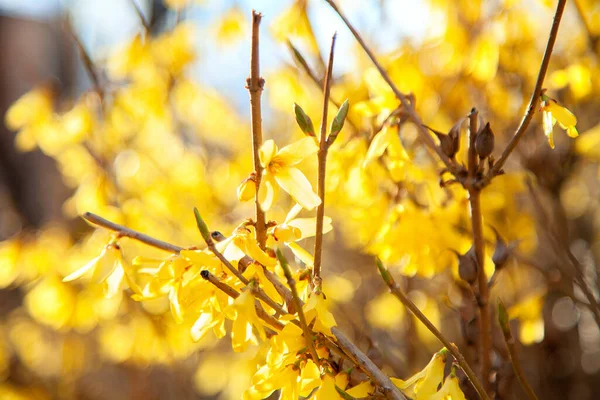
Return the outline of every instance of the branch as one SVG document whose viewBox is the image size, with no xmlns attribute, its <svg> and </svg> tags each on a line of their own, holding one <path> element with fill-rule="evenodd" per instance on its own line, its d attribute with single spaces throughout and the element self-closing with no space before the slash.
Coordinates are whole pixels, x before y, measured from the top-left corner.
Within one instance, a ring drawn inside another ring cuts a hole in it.
<svg viewBox="0 0 600 400">
<path fill-rule="evenodd" d="M 456 360 L 467 376 L 471 383 L 482 399 L 486 400 L 490 400 L 484 388 L 479 380 L 456 345 L 450 342 L 431 322 L 408 297 L 394 280 L 392 276 L 379 259 L 376 258 L 378 269 L 384 281 L 388 286 L 391 293 L 402 302 L 405 307 L 409 309 L 427 328 L 448 350 Z"/>
<path fill-rule="evenodd" d="M 486 389 L 489 390 L 489 378 L 491 366 L 491 322 L 489 308 L 489 288 L 487 275 L 484 268 L 485 252 L 485 243 L 483 233 L 482 214 L 480 200 L 480 196 L 481 190 L 472 184 L 475 181 L 478 167 L 477 156 L 475 148 L 475 142 L 478 130 L 478 112 L 474 107 L 469 116 L 469 134 L 468 167 L 469 178 L 467 187 L 469 195 L 469 200 L 471 215 L 473 242 L 477 264 L 478 280 L 478 285 L 479 291 L 476 298 L 479 311 L 479 332 L 480 336 L 479 343 L 481 366 L 481 378 Z"/>
<path fill-rule="evenodd" d="M 532 119 L 538 104 L 542 89 L 543 84 L 547 71 L 563 13 L 566 4 L 566 0 L 559 0 L 543 58 L 541 64 L 536 83 L 526 112 L 519 126 L 507 146 L 504 150 L 500 158 L 489 172 L 486 178 L 487 183 L 489 180 L 500 172 L 504 164 L 517 145 L 527 129 Z"/>
<path fill-rule="evenodd" d="M 229 296 L 235 299 L 239 297 L 239 293 L 233 288 L 223 282 L 222 282 L 207 270 L 203 270 L 200 274 L 202 278 L 206 280 L 222 291 Z M 278 330 L 282 330 L 284 326 L 281 322 L 266 312 L 257 299 L 255 302 L 255 308 L 258 317 L 262 319 Z M 269 337 L 275 334 L 275 332 L 267 332 Z"/>
<path fill-rule="evenodd" d="M 96 67 L 89 54 L 86 50 L 73 28 L 71 21 L 69 20 L 67 23 L 67 30 L 74 42 L 78 50 L 81 59 L 92 83 L 93 88 L 98 94 L 103 101 L 104 99 L 104 89 L 101 83 L 99 75 Z"/>
<path fill-rule="evenodd" d="M 509 355 L 514 372 L 521 386 L 530 400 L 539 400 L 526 378 L 519 359 L 516 347 L 516 342 L 511 332 L 509 324 L 508 315 L 505 306 L 499 298 L 498 300 L 498 321 L 503 333 L 506 345 L 509 352 Z"/>
<path fill-rule="evenodd" d="M 100 226 L 116 232 L 121 237 L 129 237 L 153 247 L 173 253 L 178 253 L 185 248 L 183 248 L 157 239 L 123 226 L 107 220 L 97 215 L 90 212 L 85 212 L 81 217 L 92 224 Z"/>
<path fill-rule="evenodd" d="M 293 277 L 288 263 L 279 248 L 277 251 L 277 257 L 279 260 L 292 293 L 293 299 L 298 315 L 300 326 L 303 331 L 307 345 L 315 363 L 318 363 L 319 358 L 314 345 L 313 337 L 313 333 L 309 327 L 302 307 L 302 303 L 299 297 L 296 285 L 296 282 Z"/>
<path fill-rule="evenodd" d="M 256 179 L 255 211 L 256 215 L 256 236 L 259 246 L 264 250 L 266 242 L 266 233 L 265 214 L 260 205 L 259 198 L 259 190 L 262 178 L 263 167 L 260 162 L 259 151 L 263 141 L 262 132 L 261 96 L 265 81 L 260 75 L 259 42 L 259 26 L 263 15 L 252 10 L 252 37 L 250 71 L 250 75 L 247 79 L 247 88 L 250 94 L 251 116 L 252 133 L 253 155 L 253 160 Z"/>
<path fill-rule="evenodd" d="M 456 172 L 456 167 L 452 161 L 448 158 L 436 144 L 431 136 L 424 127 L 423 123 L 406 95 L 401 92 L 393 82 L 389 75 L 376 58 L 374 54 L 366 44 L 358 32 L 349 21 L 333 0 L 325 0 L 334 10 L 340 17 L 352 33 L 355 38 L 371 60 L 382 77 L 386 82 L 400 101 L 407 114 L 415 124 L 422 139 L 426 146 L 437 153 L 439 158 L 451 172 Z"/>
<path fill-rule="evenodd" d="M 324 80 L 323 91 L 324 93 L 322 119 L 320 129 L 320 139 L 318 155 L 318 195 L 322 201 L 317 208 L 316 225 L 316 231 L 314 249 L 313 280 L 313 285 L 317 290 L 320 290 L 322 280 L 321 275 L 322 248 L 325 200 L 325 191 L 326 163 L 329 145 L 327 139 L 327 120 L 333 64 L 336 35 L 335 33 L 332 38 L 327 71 Z"/>
</svg>

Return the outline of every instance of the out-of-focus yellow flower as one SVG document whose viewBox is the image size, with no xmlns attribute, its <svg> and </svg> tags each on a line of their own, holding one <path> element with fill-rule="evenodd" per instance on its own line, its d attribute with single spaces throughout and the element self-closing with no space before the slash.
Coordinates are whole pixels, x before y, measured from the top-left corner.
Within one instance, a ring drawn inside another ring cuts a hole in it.
<svg viewBox="0 0 600 400">
<path fill-rule="evenodd" d="M 553 128 L 557 121 L 561 127 L 566 130 L 567 135 L 573 138 L 578 137 L 578 132 L 575 126 L 577 123 L 577 119 L 574 114 L 570 112 L 567 108 L 560 106 L 555 100 L 543 95 L 542 96 L 543 100 L 541 108 L 543 112 L 543 124 L 544 134 L 547 136 L 550 147 L 554 149 Z"/>
<path fill-rule="evenodd" d="M 259 194 L 261 206 L 265 211 L 269 210 L 273 203 L 275 194 L 276 182 L 284 190 L 292 196 L 296 202 L 306 209 L 311 210 L 318 206 L 322 201 L 313 191 L 311 184 L 303 173 L 294 166 L 313 154 L 317 153 L 318 148 L 313 137 L 305 137 L 305 138 L 286 146 L 279 150 L 273 140 L 268 140 L 264 142 L 260 149 L 260 161 L 263 168 L 263 178 L 259 190 Z"/>
<path fill-rule="evenodd" d="M 408 379 L 404 380 L 396 378 L 391 378 L 392 382 L 400 389 L 405 390 L 411 388 L 414 395 L 414 400 L 420 400 L 431 399 L 432 395 L 437 392 L 437 389 L 442 382 L 444 375 L 444 370 L 446 362 L 446 354 L 447 350 L 444 349 L 435 354 L 425 368 Z"/>
<path fill-rule="evenodd" d="M 543 339 L 545 334 L 544 321 L 542 314 L 542 310 L 544 302 L 544 292 L 539 292 L 531 295 L 516 304 L 515 304 L 508 309 L 509 319 L 518 319 L 520 323 L 519 328 L 519 340 L 524 345 L 528 345 L 541 342 Z"/>
<path fill-rule="evenodd" d="M 291 7 L 276 18 L 271 27 L 275 39 L 281 42 L 285 42 L 291 38 L 297 38 L 301 40 L 307 45 L 309 50 L 314 54 L 318 54 L 319 50 L 307 13 L 307 0 L 296 0 Z"/>
<path fill-rule="evenodd" d="M 382 155 L 387 149 L 390 154 L 390 156 L 399 160 L 405 161 L 409 160 L 408 154 L 406 152 L 400 141 L 397 129 L 389 127 L 386 123 L 382 128 L 373 138 L 370 145 L 362 165 L 364 169 L 371 163 Z"/>
<path fill-rule="evenodd" d="M 183 23 L 177 25 L 173 31 L 163 34 L 151 43 L 151 50 L 153 57 L 157 64 L 168 70 L 173 76 L 179 76 L 185 67 L 196 58 L 195 51 L 193 47 L 194 27 L 191 23 Z"/>
<path fill-rule="evenodd" d="M 50 87 L 44 86 L 33 90 L 27 93 L 17 100 L 7 111 L 5 115 L 5 123 L 8 128 L 19 132 L 16 138 L 16 144 L 19 149 L 23 151 L 29 151 L 34 149 L 38 142 L 39 138 L 43 137 L 46 130 L 53 127 L 53 100 L 54 94 Z"/>
<path fill-rule="evenodd" d="M 34 319 L 57 330 L 64 327 L 71 319 L 75 304 L 75 290 L 62 282 L 55 276 L 48 276 L 39 282 L 25 297 L 25 304 L 27 309 Z"/>
<path fill-rule="evenodd" d="M 192 4 L 193 3 L 203 3 L 204 0 L 165 0 L 165 5 L 170 8 L 174 10 L 179 11 Z"/>
<path fill-rule="evenodd" d="M 242 12 L 240 8 L 234 6 L 228 10 L 226 14 L 221 17 L 217 26 L 216 33 L 216 38 L 223 44 L 228 44 L 236 41 L 242 38 L 247 28 L 247 16 Z"/>
</svg>

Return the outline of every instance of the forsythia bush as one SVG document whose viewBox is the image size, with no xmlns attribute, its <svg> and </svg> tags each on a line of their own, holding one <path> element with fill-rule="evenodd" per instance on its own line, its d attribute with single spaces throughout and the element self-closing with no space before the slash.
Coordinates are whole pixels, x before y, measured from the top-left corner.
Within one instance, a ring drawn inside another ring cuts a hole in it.
<svg viewBox="0 0 600 400">
<path fill-rule="evenodd" d="M 246 84 L 251 100 L 251 120 L 240 117 L 220 92 L 190 79 L 185 71 L 197 57 L 193 44 L 197 29 L 187 20 L 156 35 L 144 29 L 102 63 L 86 65 L 94 77 L 93 88 L 72 101 L 57 101 L 52 86 L 37 86 L 14 103 L 5 115 L 6 126 L 17 132 L 16 145 L 22 151 L 40 150 L 54 159 L 73 195 L 63 206 L 66 219 L 87 219 L 93 230 L 52 225 L 34 234 L 25 232 L 0 243 L 0 286 L 15 287 L 23 294 L 23 305 L 2 319 L 0 352 L 0 398 L 81 398 L 85 380 L 101 362 L 135 368 L 166 365 L 192 371 L 197 393 L 222 398 L 337 399 L 378 397 L 423 399 L 514 398 L 544 393 L 542 372 L 523 371 L 519 361 L 527 352 L 515 351 L 545 341 L 549 293 L 561 293 L 587 321 L 584 329 L 597 331 L 600 317 L 595 270 L 598 183 L 588 187 L 581 171 L 599 157 L 600 127 L 596 112 L 600 82 L 600 7 L 591 1 L 578 0 L 573 8 L 562 0 L 537 2 L 429 1 L 433 29 L 419 43 L 403 42 L 392 53 L 374 53 L 349 22 L 341 35 L 358 38 L 354 72 L 337 77 L 333 42 L 331 59 L 322 61 L 308 8 L 326 2 L 343 18 L 345 2 L 294 0 L 281 15 L 262 19 L 275 39 L 288 48 L 295 64 L 260 75 L 258 53 L 259 15 L 248 16 L 235 7 L 224 14 L 213 33 L 221 46 L 252 38 L 252 67 Z M 42 382 L 63 382 L 52 392 L 42 384 L 24 388 L 11 383 L 10 362 L 15 359 Z M 585 251 L 572 245 L 565 222 L 586 216 L 593 217 Z M 182 0 L 165 2 L 176 11 L 191 5 Z M 274 112 L 261 114 L 262 85 L 265 102 Z"/>
</svg>

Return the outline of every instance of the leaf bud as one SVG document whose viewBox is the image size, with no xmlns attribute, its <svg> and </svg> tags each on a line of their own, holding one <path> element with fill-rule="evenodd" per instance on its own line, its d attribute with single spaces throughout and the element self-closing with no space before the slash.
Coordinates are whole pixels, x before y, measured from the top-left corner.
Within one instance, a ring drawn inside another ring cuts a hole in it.
<svg viewBox="0 0 600 400">
<path fill-rule="evenodd" d="M 478 155 L 482 159 L 484 159 L 491 155 L 494 149 L 495 141 L 494 133 L 491 129 L 489 121 L 478 133 L 475 140 L 475 149 Z"/>
<path fill-rule="evenodd" d="M 311 119 L 298 104 L 294 103 L 294 110 L 296 118 L 297 123 L 300 128 L 305 134 L 309 136 L 316 137 L 314 127 Z"/>
</svg>

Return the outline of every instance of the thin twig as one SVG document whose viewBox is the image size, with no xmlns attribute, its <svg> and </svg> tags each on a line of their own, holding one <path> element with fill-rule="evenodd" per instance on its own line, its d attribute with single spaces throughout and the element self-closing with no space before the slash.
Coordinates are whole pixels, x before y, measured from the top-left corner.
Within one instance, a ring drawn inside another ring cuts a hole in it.
<svg viewBox="0 0 600 400">
<path fill-rule="evenodd" d="M 297 291 L 296 282 L 293 277 L 288 263 L 287 261 L 279 249 L 277 251 L 277 256 L 286 278 L 292 293 L 293 299 L 297 312 L 300 326 L 303 331 L 308 348 L 316 364 L 318 362 L 319 358 L 315 348 L 312 331 L 309 327 L 302 307 L 302 303 Z"/>
<path fill-rule="evenodd" d="M 320 129 L 320 140 L 318 154 L 318 195 L 321 201 L 317 209 L 315 242 L 314 247 L 313 284 L 317 291 L 321 288 L 321 269 L 322 253 L 323 233 L 325 200 L 325 190 L 326 164 L 329 145 L 327 139 L 327 120 L 333 65 L 336 34 L 334 34 L 332 38 L 327 71 L 325 76 L 323 88 L 324 97 L 323 104 L 322 119 Z"/>
<path fill-rule="evenodd" d="M 174 253 L 178 253 L 184 249 L 184 248 L 159 240 L 144 234 L 123 226 L 107 220 L 97 215 L 90 212 L 85 212 L 82 216 L 85 220 L 91 223 L 108 229 L 117 232 L 119 236 L 131 238 L 153 247 Z"/>
<path fill-rule="evenodd" d="M 401 301 L 404 306 L 424 324 L 427 328 L 448 350 L 456 360 L 465 373 L 480 397 L 485 400 L 490 400 L 490 398 L 479 380 L 456 345 L 450 342 L 431 322 L 408 297 L 403 291 L 401 287 L 397 284 L 388 270 L 383 265 L 379 259 L 377 259 L 377 265 L 380 273 L 384 281 L 393 295 Z"/>
<path fill-rule="evenodd" d="M 136 0 L 130 0 L 131 3 L 142 25 L 143 26 L 146 33 L 150 33 L 151 31 L 151 27 L 143 13 L 141 9 L 137 3 Z"/>
<path fill-rule="evenodd" d="M 233 288 L 226 284 L 227 283 L 222 282 L 207 270 L 203 270 L 201 273 L 202 278 L 206 280 L 222 291 L 229 296 L 235 299 L 239 297 L 239 293 Z M 262 319 L 278 330 L 282 330 L 284 326 L 281 322 L 266 312 L 257 299 L 255 302 L 255 308 L 258 317 Z M 276 332 L 272 332 L 267 336 L 272 336 Z"/>
<path fill-rule="evenodd" d="M 441 149 L 435 142 L 429 133 L 424 127 L 422 122 L 416 111 L 406 95 L 401 92 L 393 82 L 389 75 L 376 58 L 374 54 L 366 44 L 357 30 L 353 26 L 347 18 L 342 12 L 333 0 L 325 0 L 334 10 L 340 17 L 352 33 L 355 38 L 371 60 L 384 80 L 392 90 L 397 98 L 399 99 L 407 114 L 416 125 L 421 138 L 427 147 L 435 152 L 449 171 L 456 172 L 457 169 L 454 163 L 443 153 Z"/>
<path fill-rule="evenodd" d="M 478 111 L 474 108 L 469 116 L 469 138 L 468 161 L 468 170 L 469 178 L 467 188 L 468 188 L 472 227 L 473 242 L 478 268 L 478 293 L 476 298 L 479 311 L 479 350 L 481 374 L 481 378 L 486 389 L 489 390 L 489 377 L 491 366 L 491 322 L 489 308 L 489 288 L 487 275 L 484 268 L 485 252 L 485 242 L 483 232 L 480 189 L 471 184 L 475 180 L 478 166 L 477 155 L 475 148 L 475 141 L 478 129 Z"/>
<path fill-rule="evenodd" d="M 516 342 L 511 332 L 509 324 L 508 315 L 502 302 L 499 299 L 498 308 L 498 321 L 502 331 L 509 354 L 513 370 L 521 386 L 530 400 L 539 400 L 526 378 L 519 359 L 516 347 Z"/>
<path fill-rule="evenodd" d="M 504 150 L 501 156 L 490 170 L 485 179 L 486 183 L 499 173 L 510 155 L 514 150 L 527 129 L 532 119 L 538 104 L 542 89 L 543 84 L 548 68 L 551 56 L 558 32 L 561 20 L 566 3 L 566 0 L 559 0 L 543 58 L 540 67 L 536 83 L 526 112 L 519 126 L 508 144 Z"/>
<path fill-rule="evenodd" d="M 252 10 L 252 37 L 251 52 L 250 75 L 247 79 L 247 88 L 250 95 L 251 114 L 253 157 L 254 168 L 256 179 L 255 211 L 256 215 L 256 238 L 260 247 L 264 250 L 266 242 L 266 231 L 265 214 L 260 205 L 259 196 L 259 190 L 262 178 L 263 168 L 260 162 L 259 151 L 263 141 L 262 132 L 262 123 L 261 96 L 264 86 L 265 81 L 260 75 L 259 40 L 259 26 L 263 15 Z"/>
<path fill-rule="evenodd" d="M 70 20 L 69 20 L 67 24 L 67 30 L 74 42 L 78 50 L 81 59 L 92 83 L 93 88 L 98 94 L 103 101 L 104 97 L 104 89 L 102 85 L 98 71 L 93 61 L 75 32 Z"/>
</svg>

